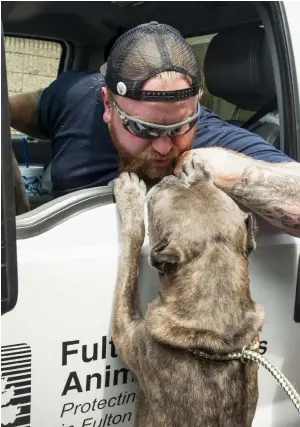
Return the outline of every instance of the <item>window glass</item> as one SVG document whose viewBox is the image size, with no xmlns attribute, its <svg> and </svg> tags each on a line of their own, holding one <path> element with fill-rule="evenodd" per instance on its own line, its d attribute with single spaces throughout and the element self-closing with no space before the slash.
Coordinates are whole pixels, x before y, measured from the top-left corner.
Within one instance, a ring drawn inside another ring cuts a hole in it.
<svg viewBox="0 0 300 427">
<path fill-rule="evenodd" d="M 56 79 L 58 72 L 62 50 L 61 44 L 57 42 L 5 36 L 5 40 L 7 75 L 9 96 L 41 89 L 46 87 Z M 11 129 L 12 133 L 17 133 L 15 130 Z"/>
</svg>

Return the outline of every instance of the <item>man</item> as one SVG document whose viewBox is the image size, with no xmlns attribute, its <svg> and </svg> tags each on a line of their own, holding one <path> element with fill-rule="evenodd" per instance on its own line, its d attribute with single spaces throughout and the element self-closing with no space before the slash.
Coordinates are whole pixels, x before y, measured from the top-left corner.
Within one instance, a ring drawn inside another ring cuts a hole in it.
<svg viewBox="0 0 300 427">
<path fill-rule="evenodd" d="M 276 226 L 295 236 L 300 236 L 300 166 L 259 137 L 247 131 L 228 124 L 204 107 L 200 107 L 202 84 L 195 54 L 176 29 L 165 25 L 153 22 L 136 27 L 119 37 L 112 49 L 107 62 L 101 70 L 103 74 L 88 72 L 68 72 L 63 74 L 44 91 L 11 97 L 11 121 L 14 128 L 31 136 L 49 138 L 52 142 L 52 178 L 54 195 L 60 195 L 83 188 L 106 185 L 116 177 L 120 170 L 134 171 L 150 184 L 171 173 L 179 174 L 184 156 L 195 152 L 205 160 L 212 171 L 215 184 L 243 204 Z"/>
</svg>

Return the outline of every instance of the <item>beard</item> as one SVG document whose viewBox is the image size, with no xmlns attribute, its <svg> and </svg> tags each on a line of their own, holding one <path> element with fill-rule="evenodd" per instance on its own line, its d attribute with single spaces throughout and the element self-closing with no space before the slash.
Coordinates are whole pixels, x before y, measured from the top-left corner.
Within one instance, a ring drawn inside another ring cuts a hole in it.
<svg viewBox="0 0 300 427">
<path fill-rule="evenodd" d="M 173 174 L 174 168 L 181 154 L 186 151 L 190 150 L 195 138 L 196 132 L 196 125 L 191 134 L 191 139 L 184 149 L 180 151 L 176 146 L 172 145 L 170 152 L 166 155 L 162 155 L 153 150 L 151 144 L 149 144 L 149 148 L 143 152 L 137 155 L 134 155 L 128 152 L 122 145 L 117 138 L 115 129 L 113 123 L 110 123 L 109 128 L 110 134 L 114 145 L 118 152 L 119 158 L 119 173 L 126 172 L 133 172 L 135 173 L 148 184 L 152 185 L 160 181 L 165 176 Z M 155 160 L 166 160 L 169 159 L 172 161 L 164 167 L 158 167 L 151 163 Z"/>
</svg>

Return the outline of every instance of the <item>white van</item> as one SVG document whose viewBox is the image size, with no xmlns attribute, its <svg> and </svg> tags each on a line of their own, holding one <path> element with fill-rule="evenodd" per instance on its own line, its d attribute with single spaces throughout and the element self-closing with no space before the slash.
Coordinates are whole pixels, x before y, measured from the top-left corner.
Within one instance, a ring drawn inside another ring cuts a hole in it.
<svg viewBox="0 0 300 427">
<path fill-rule="evenodd" d="M 2 55 L 2 220 L 2 285 L 2 340 L 1 345 L 2 387 L 2 426 L 45 427 L 81 427 L 134 426 L 136 395 L 135 379 L 119 358 L 111 338 L 111 318 L 120 243 L 120 221 L 110 187 L 86 189 L 53 199 L 51 190 L 30 199 L 32 210 L 28 213 L 15 217 L 11 160 L 11 140 L 18 159 L 22 164 L 22 135 L 9 132 L 8 94 L 46 86 L 56 76 L 43 74 L 40 59 L 34 59 L 32 69 L 27 56 L 49 59 L 56 73 L 69 69 L 98 69 L 104 59 L 105 46 L 120 28 L 124 30 L 140 23 L 152 20 L 168 23 L 179 29 L 195 48 L 202 66 L 211 38 L 227 29 L 263 28 L 270 53 L 275 82 L 276 98 L 269 112 L 263 104 L 257 111 L 244 111 L 242 93 L 240 105 L 232 105 L 223 97 L 206 92 L 204 103 L 226 120 L 235 120 L 241 126 L 253 113 L 258 113 L 250 129 L 296 160 L 300 162 L 300 49 L 299 4 L 290 2 L 12 2 L 2 2 L 3 46 L 7 49 L 6 64 Z M 289 379 L 299 392 L 300 388 L 300 269 L 300 241 L 260 220 L 257 248 L 250 260 L 252 298 L 266 309 L 266 321 L 261 337 L 261 350 Z M 273 377 L 261 367 L 259 371 L 259 401 L 253 427 L 300 427 L 300 415 Z M 156 294 L 158 282 L 156 274 L 147 264 L 148 242 L 146 237 L 142 251 L 140 278 L 140 293 L 143 312 Z M 49 142 L 27 139 L 29 155 L 49 172 Z M 56 55 L 53 43 L 60 45 L 61 56 Z"/>
</svg>

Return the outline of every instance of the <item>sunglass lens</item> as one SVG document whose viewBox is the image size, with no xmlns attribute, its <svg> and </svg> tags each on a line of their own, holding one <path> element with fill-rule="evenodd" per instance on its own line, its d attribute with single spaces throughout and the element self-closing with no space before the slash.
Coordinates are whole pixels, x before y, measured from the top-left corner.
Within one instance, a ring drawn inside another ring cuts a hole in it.
<svg viewBox="0 0 300 427">
<path fill-rule="evenodd" d="M 161 130 L 146 126 L 142 125 L 142 124 L 131 121 L 128 121 L 125 128 L 127 130 L 134 135 L 139 137 L 142 138 L 153 139 L 157 138 L 162 134 Z"/>
</svg>

